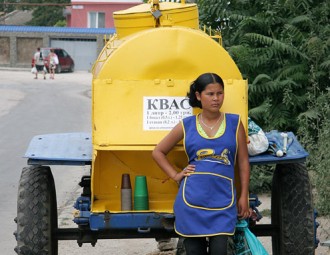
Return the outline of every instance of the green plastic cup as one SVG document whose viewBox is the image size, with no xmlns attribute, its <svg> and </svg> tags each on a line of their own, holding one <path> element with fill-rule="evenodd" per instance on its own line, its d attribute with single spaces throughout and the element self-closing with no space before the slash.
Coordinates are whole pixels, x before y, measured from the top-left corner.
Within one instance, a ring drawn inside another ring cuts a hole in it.
<svg viewBox="0 0 330 255">
<path fill-rule="evenodd" d="M 134 210 L 149 210 L 149 205 L 148 192 L 146 176 L 136 176 L 135 179 L 134 198 Z"/>
</svg>

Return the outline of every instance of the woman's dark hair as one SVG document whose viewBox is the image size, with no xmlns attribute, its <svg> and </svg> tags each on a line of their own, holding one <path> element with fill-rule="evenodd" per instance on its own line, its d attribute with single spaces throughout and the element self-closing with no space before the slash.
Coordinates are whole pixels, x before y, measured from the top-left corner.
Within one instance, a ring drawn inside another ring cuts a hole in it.
<svg viewBox="0 0 330 255">
<path fill-rule="evenodd" d="M 190 91 L 186 94 L 189 99 L 189 103 L 191 107 L 197 107 L 202 108 L 201 102 L 197 99 L 196 94 L 196 92 L 199 92 L 200 94 L 205 90 L 206 86 L 212 83 L 219 83 L 224 88 L 224 84 L 222 78 L 218 75 L 214 73 L 205 73 L 201 75 L 194 81 L 192 83 L 190 86 Z"/>
</svg>

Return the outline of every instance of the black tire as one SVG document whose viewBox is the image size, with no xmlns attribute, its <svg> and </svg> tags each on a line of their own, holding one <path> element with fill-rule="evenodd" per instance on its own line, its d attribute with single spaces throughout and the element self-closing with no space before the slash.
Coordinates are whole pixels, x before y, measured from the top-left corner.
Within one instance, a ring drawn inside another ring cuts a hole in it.
<svg viewBox="0 0 330 255">
<path fill-rule="evenodd" d="M 72 64 L 69 69 L 69 72 L 74 72 L 74 68 L 75 68 L 74 64 Z"/>
<path fill-rule="evenodd" d="M 280 164 L 276 166 L 273 178 L 272 191 L 271 210 L 272 224 L 278 225 L 279 229 L 278 235 L 272 238 L 273 254 L 280 255 L 292 255 L 296 254 L 303 255 L 311 255 L 315 253 L 314 234 L 314 212 L 312 202 L 312 198 L 311 187 L 307 170 L 304 164 Z"/>
<path fill-rule="evenodd" d="M 62 68 L 60 64 L 59 64 L 57 65 L 56 66 L 55 73 L 61 73 L 62 72 Z"/>
<path fill-rule="evenodd" d="M 17 224 L 17 230 L 16 234 L 17 246 L 14 250 L 20 255 L 58 255 L 58 240 L 55 240 L 54 236 L 54 232 L 57 228 L 57 209 L 56 194 L 53 176 L 49 167 L 41 166 L 31 166 L 23 168 L 20 180 L 18 192 L 17 211 L 17 216 L 16 220 Z"/>
</svg>

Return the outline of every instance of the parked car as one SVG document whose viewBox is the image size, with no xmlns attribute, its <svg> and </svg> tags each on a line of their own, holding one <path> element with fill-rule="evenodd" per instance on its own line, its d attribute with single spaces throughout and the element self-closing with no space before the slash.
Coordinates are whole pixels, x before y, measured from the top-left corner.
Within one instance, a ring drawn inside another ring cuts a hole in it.
<svg viewBox="0 0 330 255">
<path fill-rule="evenodd" d="M 61 73 L 62 71 L 66 71 L 73 72 L 74 70 L 74 65 L 75 67 L 74 61 L 71 57 L 64 49 L 58 48 L 40 48 L 40 50 L 42 54 L 44 60 L 45 66 L 49 72 L 49 58 L 50 50 L 53 49 L 54 49 L 55 54 L 57 55 L 59 60 L 59 64 L 56 67 L 55 72 L 57 73 Z M 34 65 L 34 58 L 32 58 L 32 68 Z"/>
</svg>

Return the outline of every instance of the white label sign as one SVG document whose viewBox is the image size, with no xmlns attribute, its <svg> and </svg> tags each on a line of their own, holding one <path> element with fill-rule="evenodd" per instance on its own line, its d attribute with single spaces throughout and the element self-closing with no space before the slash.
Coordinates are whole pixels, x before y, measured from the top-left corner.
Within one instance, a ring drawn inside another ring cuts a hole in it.
<svg viewBox="0 0 330 255">
<path fill-rule="evenodd" d="M 72 9 L 84 9 L 84 6 L 82 5 L 72 5 Z"/>
<path fill-rule="evenodd" d="M 192 115 L 192 108 L 189 104 L 188 98 L 184 97 L 144 97 L 143 108 L 143 130 L 169 130 L 173 128 L 180 120 L 184 118 Z"/>
</svg>

